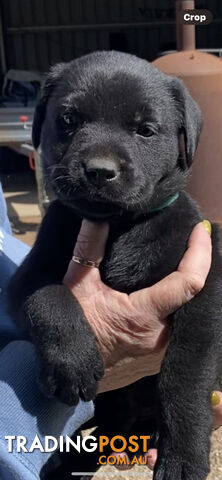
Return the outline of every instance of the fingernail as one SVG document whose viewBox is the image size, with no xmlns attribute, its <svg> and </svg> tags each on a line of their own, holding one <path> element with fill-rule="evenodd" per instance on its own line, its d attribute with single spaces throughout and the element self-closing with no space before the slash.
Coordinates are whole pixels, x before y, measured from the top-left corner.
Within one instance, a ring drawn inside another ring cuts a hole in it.
<svg viewBox="0 0 222 480">
<path fill-rule="evenodd" d="M 211 398 L 211 404 L 212 406 L 216 406 L 219 405 L 220 401 L 220 397 L 218 393 L 215 390 L 213 393 L 212 391 Z"/>
<path fill-rule="evenodd" d="M 210 221 L 205 219 L 205 220 L 202 221 L 203 226 L 209 235 L 211 236 L 211 225 Z"/>
</svg>

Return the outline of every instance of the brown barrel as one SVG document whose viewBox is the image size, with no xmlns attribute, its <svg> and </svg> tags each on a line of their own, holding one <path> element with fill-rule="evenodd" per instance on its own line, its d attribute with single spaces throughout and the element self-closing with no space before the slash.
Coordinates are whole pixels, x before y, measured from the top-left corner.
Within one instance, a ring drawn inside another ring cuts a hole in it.
<svg viewBox="0 0 222 480">
<path fill-rule="evenodd" d="M 214 221 L 222 222 L 222 60 L 216 56 L 194 50 L 189 50 L 170 54 L 160 57 L 152 63 L 162 71 L 170 75 L 174 75 L 182 79 L 188 88 L 192 96 L 197 102 L 202 110 L 204 121 L 204 125 L 196 155 L 189 184 L 188 189 L 191 194 L 199 203 L 206 217 Z"/>
</svg>

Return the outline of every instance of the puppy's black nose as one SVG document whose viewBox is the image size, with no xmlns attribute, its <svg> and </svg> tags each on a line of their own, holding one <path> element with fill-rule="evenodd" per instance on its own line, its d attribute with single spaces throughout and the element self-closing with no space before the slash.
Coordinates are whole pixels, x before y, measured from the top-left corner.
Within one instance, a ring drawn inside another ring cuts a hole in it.
<svg viewBox="0 0 222 480">
<path fill-rule="evenodd" d="M 85 174 L 90 182 L 96 184 L 101 184 L 106 182 L 110 182 L 116 180 L 120 172 L 119 167 L 117 163 L 114 159 L 92 158 L 87 161 L 84 166 Z"/>
</svg>

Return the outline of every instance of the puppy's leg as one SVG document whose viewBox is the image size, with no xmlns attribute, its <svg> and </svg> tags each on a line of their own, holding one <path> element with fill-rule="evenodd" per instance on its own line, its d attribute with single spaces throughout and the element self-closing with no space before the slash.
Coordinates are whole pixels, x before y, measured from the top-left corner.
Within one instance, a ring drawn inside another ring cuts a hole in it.
<svg viewBox="0 0 222 480">
<path fill-rule="evenodd" d="M 174 316 L 173 331 L 171 340 L 161 370 L 159 385 L 159 415 L 160 421 L 159 430 L 158 457 L 154 475 L 154 480 L 206 480 L 209 468 L 210 435 L 212 427 L 212 415 L 210 403 L 210 395 L 217 377 L 222 338 L 222 323 L 221 318 L 222 304 L 220 279 L 216 281 L 211 273 L 205 289 L 188 304 L 180 309 Z"/>
<path fill-rule="evenodd" d="M 23 263 L 17 270 L 10 283 L 8 291 L 11 311 L 28 332 L 36 347 L 39 359 L 39 381 L 42 388 L 47 395 L 56 394 L 64 402 L 70 404 L 77 404 L 79 396 L 86 401 L 95 397 L 97 382 L 103 371 L 103 364 L 97 349 L 93 333 L 85 318 L 83 311 L 78 303 L 66 287 L 61 284 L 64 275 L 68 266 L 81 224 L 81 219 L 75 217 L 72 211 L 56 201 L 49 209 L 42 223 L 35 245 Z"/>
<path fill-rule="evenodd" d="M 38 376 L 40 386 L 44 393 L 49 396 L 56 395 L 62 401 L 67 404 L 74 405 L 78 403 L 79 397 L 86 401 L 94 399 L 96 394 L 97 384 L 103 373 L 103 365 L 102 360 L 96 346 L 96 340 L 80 306 L 68 289 L 62 285 L 48 285 L 38 290 L 29 297 L 25 303 L 25 309 L 26 315 L 30 320 L 30 335 L 36 347 L 39 360 Z"/>
</svg>

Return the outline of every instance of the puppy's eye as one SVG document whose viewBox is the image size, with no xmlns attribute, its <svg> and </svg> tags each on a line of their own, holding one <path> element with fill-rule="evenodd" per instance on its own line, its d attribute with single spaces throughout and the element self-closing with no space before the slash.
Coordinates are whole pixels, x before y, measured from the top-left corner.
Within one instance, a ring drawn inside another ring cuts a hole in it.
<svg viewBox="0 0 222 480">
<path fill-rule="evenodd" d="M 138 126 L 137 131 L 136 133 L 141 136 L 145 137 L 149 137 L 155 134 L 155 132 L 153 128 L 149 124 L 145 123 Z"/>
<path fill-rule="evenodd" d="M 62 118 L 65 124 L 70 125 L 72 123 L 72 119 L 71 115 L 65 114 L 62 116 Z"/>
<path fill-rule="evenodd" d="M 62 122 L 64 126 L 65 127 L 73 130 L 77 128 L 82 122 L 82 121 L 78 114 L 74 113 L 69 113 L 71 114 L 63 114 L 61 117 Z"/>
</svg>

